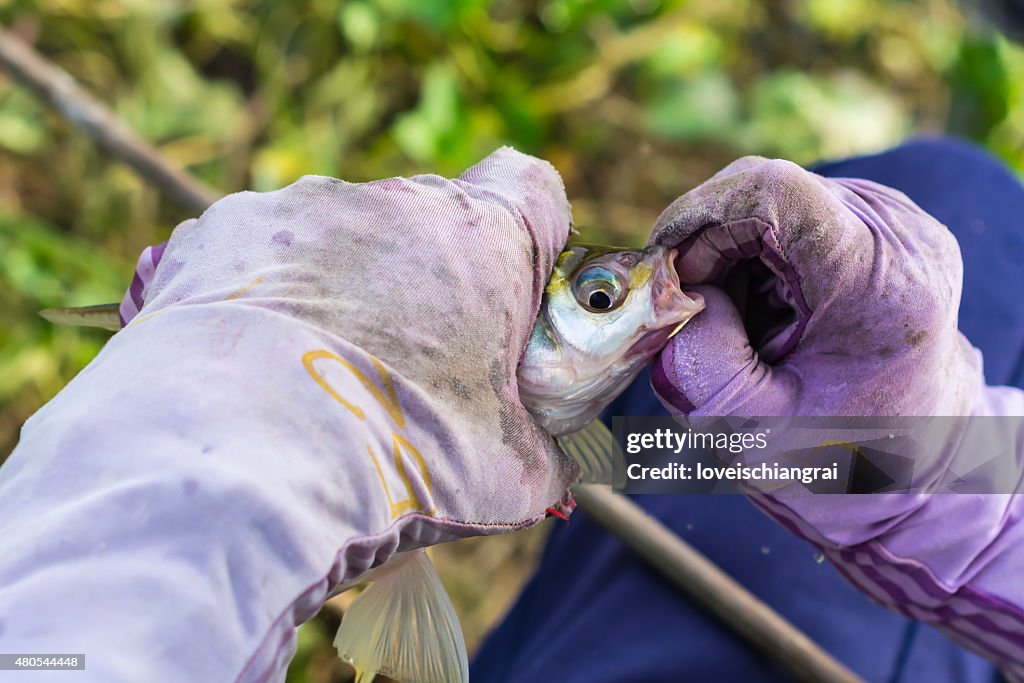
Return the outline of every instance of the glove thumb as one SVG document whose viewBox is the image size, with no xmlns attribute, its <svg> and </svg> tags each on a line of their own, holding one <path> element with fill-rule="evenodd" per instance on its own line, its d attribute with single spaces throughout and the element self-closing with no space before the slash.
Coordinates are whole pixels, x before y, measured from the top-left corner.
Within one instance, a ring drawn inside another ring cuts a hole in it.
<svg viewBox="0 0 1024 683">
<path fill-rule="evenodd" d="M 704 285 L 686 288 L 705 297 L 705 309 L 680 330 L 661 353 L 652 370 L 652 387 L 662 402 L 673 415 L 722 416 L 730 415 L 757 416 L 788 414 L 796 392 L 796 377 L 790 372 L 778 370 L 763 362 L 751 345 L 740 314 L 728 296 L 716 287 Z"/>
</svg>

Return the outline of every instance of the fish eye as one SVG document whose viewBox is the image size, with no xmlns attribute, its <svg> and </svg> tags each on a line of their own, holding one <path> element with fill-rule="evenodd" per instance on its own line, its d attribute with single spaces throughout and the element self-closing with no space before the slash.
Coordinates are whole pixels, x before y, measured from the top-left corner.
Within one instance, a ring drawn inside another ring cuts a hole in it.
<svg viewBox="0 0 1024 683">
<path fill-rule="evenodd" d="M 602 266 L 590 266 L 580 271 L 575 282 L 574 293 L 577 300 L 583 307 L 590 311 L 599 313 L 614 310 L 625 300 L 627 292 L 626 288 L 614 272 Z"/>
</svg>

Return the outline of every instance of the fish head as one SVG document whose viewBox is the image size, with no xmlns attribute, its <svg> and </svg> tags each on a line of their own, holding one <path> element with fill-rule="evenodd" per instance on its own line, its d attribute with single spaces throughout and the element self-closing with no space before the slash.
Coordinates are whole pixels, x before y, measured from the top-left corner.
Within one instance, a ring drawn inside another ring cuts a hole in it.
<svg viewBox="0 0 1024 683">
<path fill-rule="evenodd" d="M 545 290 L 542 305 L 518 371 L 519 391 L 524 404 L 547 431 L 555 436 L 576 431 L 595 419 L 628 385 L 677 330 L 704 307 L 700 295 L 688 296 L 681 289 L 674 265 L 676 250 L 654 245 L 641 251 L 573 244 L 561 253 Z"/>
</svg>

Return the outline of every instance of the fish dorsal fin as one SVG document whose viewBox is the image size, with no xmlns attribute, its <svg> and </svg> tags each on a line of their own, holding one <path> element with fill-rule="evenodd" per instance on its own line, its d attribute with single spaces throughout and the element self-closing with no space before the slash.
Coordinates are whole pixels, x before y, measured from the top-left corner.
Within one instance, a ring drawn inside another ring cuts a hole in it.
<svg viewBox="0 0 1024 683">
<path fill-rule="evenodd" d="M 468 660 L 461 628 L 452 604 L 426 553 L 422 549 L 395 556 L 375 572 L 373 583 L 357 597 L 346 611 L 334 643 L 340 657 L 354 667 L 357 675 L 356 683 L 370 683 L 378 673 L 405 683 L 468 683 Z"/>
<path fill-rule="evenodd" d="M 621 464 L 623 460 L 621 450 L 612 433 L 604 423 L 599 420 L 595 420 L 579 431 L 559 436 L 556 439 L 563 451 L 579 465 L 581 470 L 581 481 L 585 483 L 614 485 L 616 472 L 622 468 L 616 468 L 617 463 Z"/>
<path fill-rule="evenodd" d="M 38 313 L 47 320 L 55 324 L 85 327 L 93 327 L 116 331 L 122 328 L 119 310 L 119 304 L 102 304 L 93 306 L 45 309 Z"/>
</svg>

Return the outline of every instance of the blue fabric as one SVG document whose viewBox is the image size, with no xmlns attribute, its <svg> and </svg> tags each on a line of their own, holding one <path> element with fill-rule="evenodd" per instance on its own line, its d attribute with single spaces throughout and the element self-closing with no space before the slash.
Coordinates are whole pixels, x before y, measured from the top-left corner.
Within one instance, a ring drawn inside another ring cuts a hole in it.
<svg viewBox="0 0 1024 683">
<path fill-rule="evenodd" d="M 552 533 L 538 570 L 506 618 L 483 644 L 470 672 L 474 683 L 537 681 L 569 683 L 783 682 L 792 678 L 698 609 L 579 511 Z M 811 545 L 787 533 L 738 495 L 647 495 L 633 499 L 868 681 L 884 683 L 990 683 L 1001 678 L 990 664 L 954 644 L 928 626 L 914 624 L 878 606 L 847 584 Z M 824 175 L 868 178 L 900 189 L 953 230 L 961 242 L 966 272 L 960 329 L 984 352 L 988 382 L 1024 384 L 1024 227 L 1024 188 L 1004 167 L 983 152 L 959 141 L 937 139 L 916 141 L 882 154 L 821 165 L 815 169 Z M 664 415 L 645 374 L 610 409 L 608 415 Z"/>
</svg>

